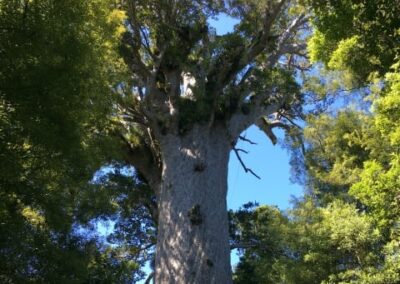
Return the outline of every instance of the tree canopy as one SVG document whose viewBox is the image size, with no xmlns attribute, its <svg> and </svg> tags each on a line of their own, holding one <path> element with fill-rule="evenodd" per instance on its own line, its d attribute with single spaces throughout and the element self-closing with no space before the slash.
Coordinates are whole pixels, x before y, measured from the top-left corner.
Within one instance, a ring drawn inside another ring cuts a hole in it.
<svg viewBox="0 0 400 284">
<path fill-rule="evenodd" d="M 112 9 L 108 1 L 7 1 L 0 1 L 0 182 L 1 194 L 0 216 L 1 220 L 0 247 L 1 254 L 0 267 L 0 282 L 5 283 L 22 283 L 57 282 L 80 283 L 101 277 L 105 281 L 122 283 L 133 279 L 137 264 L 118 255 L 118 251 L 104 245 L 95 238 L 78 232 L 84 229 L 90 231 L 89 221 L 119 211 L 112 202 L 119 194 L 101 190 L 100 185 L 90 184 L 93 174 L 101 165 L 121 156 L 118 145 L 110 135 L 113 98 L 112 88 L 123 75 L 124 69 L 122 61 L 112 47 L 116 45 L 122 29 L 121 12 Z"/>
</svg>

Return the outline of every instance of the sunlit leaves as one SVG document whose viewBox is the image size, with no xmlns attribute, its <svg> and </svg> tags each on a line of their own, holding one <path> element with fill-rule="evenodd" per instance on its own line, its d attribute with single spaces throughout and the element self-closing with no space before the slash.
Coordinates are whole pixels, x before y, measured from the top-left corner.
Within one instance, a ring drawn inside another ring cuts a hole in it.
<svg viewBox="0 0 400 284">
<path fill-rule="evenodd" d="M 312 20 L 316 29 L 309 43 L 309 48 L 311 51 L 311 58 L 326 63 L 330 62 L 329 67 L 335 69 L 344 70 L 351 73 L 359 83 L 365 82 L 372 73 L 376 72 L 383 76 L 394 62 L 399 53 L 399 45 L 400 37 L 397 31 L 399 26 L 399 6 L 397 1 L 386 0 L 372 1 L 326 1 L 312 0 L 307 2 L 310 2 L 316 17 Z"/>
<path fill-rule="evenodd" d="M 399 157 L 393 157 L 389 170 L 385 171 L 381 165 L 374 161 L 370 161 L 365 164 L 363 172 L 361 174 L 360 181 L 356 183 L 351 187 L 350 194 L 354 195 L 359 200 L 367 207 L 367 212 L 369 212 L 377 222 L 380 228 L 381 228 L 387 232 L 394 224 L 400 213 L 398 209 L 399 203 L 398 197 L 400 194 L 399 184 L 400 186 L 400 166 Z"/>
<path fill-rule="evenodd" d="M 386 76 L 387 89 L 384 95 L 376 101 L 375 105 L 377 113 L 376 121 L 376 125 L 383 135 L 389 135 L 389 140 L 392 145 L 396 147 L 400 146 L 400 125 L 399 127 L 400 119 L 400 74 L 397 69 L 397 73 L 388 73 Z"/>
<path fill-rule="evenodd" d="M 112 86 L 124 71 L 124 66 L 118 62 L 115 40 L 121 23 L 118 13 L 111 13 L 111 2 L 107 1 L 14 1 L 0 1 L 0 77 L 0 183 L 2 204 L 0 208 L 1 227 L 0 242 L 1 259 L 0 281 L 25 283 L 30 281 L 41 282 L 68 281 L 72 283 L 81 283 L 93 276 L 95 268 L 88 268 L 88 262 L 93 261 L 99 267 L 113 260 L 100 260 L 100 245 L 89 239 L 76 236 L 75 225 L 82 220 L 79 210 L 93 172 L 98 166 L 116 153 L 110 143 L 112 139 L 107 136 L 108 118 L 112 111 Z M 123 277 L 134 277 L 131 270 L 123 274 L 120 283 Z M 114 261 L 113 269 L 118 270 L 118 262 Z"/>
</svg>

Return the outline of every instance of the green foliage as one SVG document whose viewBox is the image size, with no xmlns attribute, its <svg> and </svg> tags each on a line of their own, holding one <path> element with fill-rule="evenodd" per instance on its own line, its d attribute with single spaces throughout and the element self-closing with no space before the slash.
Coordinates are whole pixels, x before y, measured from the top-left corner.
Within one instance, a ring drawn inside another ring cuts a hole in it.
<svg viewBox="0 0 400 284">
<path fill-rule="evenodd" d="M 400 116 L 399 112 L 400 108 L 400 74 L 397 65 L 394 66 L 396 72 L 391 72 L 386 75 L 386 84 L 383 95 L 375 102 L 375 106 L 377 114 L 375 122 L 377 128 L 384 136 L 388 135 L 391 146 L 398 147 L 400 144 Z"/>
<path fill-rule="evenodd" d="M 0 228 L 0 283 L 82 283 L 97 279 L 102 283 L 124 283 L 132 281 L 140 265 L 134 258 L 128 260 L 93 236 L 80 235 L 79 231 L 95 218 L 116 213 L 120 209 L 110 201 L 117 192 L 100 191 L 98 185 L 88 184 L 95 170 L 111 158 L 120 158 L 118 144 L 109 135 L 113 96 L 112 87 L 124 74 L 124 65 L 118 57 L 116 51 L 116 43 L 122 33 L 121 13 L 112 10 L 111 1 L 28 1 L 0 0 L 0 127 L 0 200 Z"/>
<path fill-rule="evenodd" d="M 242 255 L 239 263 L 235 269 L 234 279 L 234 283 L 279 283 L 279 268 L 287 250 L 287 245 L 286 241 L 288 228 L 288 219 L 276 207 L 262 206 L 255 209 L 256 204 L 249 203 L 237 212 L 231 212 L 231 233 L 233 242 L 237 244 Z M 241 243 L 246 249 L 244 250 L 239 247 Z"/>
<path fill-rule="evenodd" d="M 195 123 L 200 123 L 205 124 L 208 120 L 210 115 L 211 109 L 210 101 L 209 103 L 205 97 L 196 101 L 186 98 L 180 98 L 179 103 L 181 110 L 179 114 L 179 129 L 182 134 L 190 130 Z"/>
<path fill-rule="evenodd" d="M 312 61 L 322 61 L 328 68 L 345 71 L 351 73 L 357 83 L 364 82 L 374 73 L 378 73 L 381 77 L 388 71 L 399 55 L 400 34 L 399 29 L 400 24 L 398 16 L 400 9 L 397 1 L 387 0 L 371 1 L 367 0 L 359 1 L 328 1 L 312 0 L 307 1 L 312 8 L 315 15 L 312 21 L 315 28 L 315 32 L 309 41 L 309 48 Z"/>
<path fill-rule="evenodd" d="M 364 265 L 363 262 L 368 260 L 369 251 L 364 248 L 372 247 L 377 241 L 379 237 L 379 231 L 374 230 L 373 224 L 365 214 L 359 213 L 354 204 L 348 204 L 336 201 L 326 206 L 328 207 L 322 209 L 323 219 L 322 226 L 326 228 L 329 233 L 329 238 L 332 245 L 345 254 L 348 254 L 355 258 L 359 265 Z"/>
<path fill-rule="evenodd" d="M 240 261 L 235 270 L 234 283 L 320 283 L 339 277 L 343 277 L 344 273 L 356 272 L 362 267 L 374 264 L 378 258 L 371 249 L 379 243 L 380 234 L 374 227 L 374 222 L 364 213 L 360 213 L 353 204 L 347 204 L 341 201 L 336 201 L 323 208 L 316 207 L 310 199 L 298 203 L 296 207 L 289 212 L 287 216 L 275 208 L 263 206 L 247 213 L 244 218 L 243 211 L 237 212 L 236 222 L 241 230 L 240 237 L 246 236 L 254 242 L 254 246 L 245 249 Z"/>
<path fill-rule="evenodd" d="M 399 125 L 400 99 L 398 64 L 394 64 L 399 54 L 398 5 L 393 7 L 393 1 L 310 1 L 316 16 L 313 21 L 315 31 L 309 42 L 309 54 L 312 61 L 322 61 L 330 72 L 320 73 L 328 76 L 305 78 L 304 90 L 316 92 L 322 99 L 343 85 L 343 78 L 347 79 L 347 85 L 362 84 L 376 76 L 381 78 L 378 84 L 369 88 L 369 102 L 372 106 L 369 111 L 353 108 L 338 109 L 334 114 L 320 114 L 307 116 L 307 125 L 304 130 L 304 156 L 295 155 L 296 174 L 304 177 L 307 191 L 304 200 L 298 202 L 287 214 L 286 220 L 276 233 L 268 234 L 275 226 L 267 225 L 253 234 L 252 239 L 259 241 L 256 246 L 243 250 L 242 258 L 235 271 L 235 282 L 243 283 L 398 283 L 400 276 L 399 244 L 400 200 Z M 249 225 L 243 228 L 242 236 L 254 231 L 256 216 L 248 212 L 246 221 L 236 221 Z M 275 241 L 284 248 L 283 253 L 265 255 L 262 250 Z M 260 237 L 268 235 L 268 241 Z M 293 148 L 301 146 L 292 144 Z"/>
<path fill-rule="evenodd" d="M 395 157 L 391 162 L 390 168 L 386 171 L 384 169 L 377 161 L 369 161 L 365 163 L 364 168 L 360 176 L 360 181 L 352 185 L 351 189 L 349 193 L 354 196 L 367 207 L 367 210 L 372 217 L 377 220 L 377 224 L 380 229 L 387 232 L 397 221 L 399 214 L 398 206 L 399 202 L 397 198 L 400 192 L 397 188 L 399 183 L 400 169 L 399 157 Z"/>
<path fill-rule="evenodd" d="M 399 108 L 395 102 L 399 94 L 397 90 L 397 73 L 389 73 L 385 77 L 384 88 L 375 95 L 372 112 L 368 114 L 354 111 L 339 112 L 335 117 L 321 116 L 311 119 L 305 133 L 308 144 L 305 158 L 308 177 L 311 187 L 310 193 L 317 201 L 327 221 L 325 225 L 330 227 L 330 243 L 336 248 L 336 252 L 331 251 L 330 256 L 345 254 L 343 259 L 352 260 L 347 265 L 324 278 L 324 283 L 397 283 L 399 278 L 399 259 L 395 256 L 398 251 L 397 246 L 399 239 L 398 227 L 399 221 L 399 162 L 396 135 Z M 339 183 L 341 187 L 341 195 L 333 192 Z M 319 221 L 320 225 L 324 225 L 324 221 Z M 341 210 L 336 209 L 340 203 Z"/>
<path fill-rule="evenodd" d="M 324 62 L 329 62 L 331 48 L 327 48 L 328 43 L 324 35 L 321 31 L 317 30 L 315 30 L 313 36 L 309 39 L 308 44 L 308 49 L 311 62 L 323 61 Z"/>
<path fill-rule="evenodd" d="M 337 70 L 346 70 L 348 64 L 355 64 L 357 63 L 348 62 L 348 58 L 357 58 L 356 56 L 359 51 L 357 48 L 360 40 L 358 36 L 354 36 L 352 37 L 347 39 L 341 40 L 338 44 L 336 49 L 331 55 L 331 57 L 327 65 L 329 68 Z M 362 62 L 358 62 L 358 64 L 362 64 Z"/>
<path fill-rule="evenodd" d="M 307 148 L 305 154 L 305 166 L 309 178 L 307 186 L 312 189 L 315 194 L 323 193 L 323 198 L 330 202 L 331 197 L 337 197 L 347 192 L 350 184 L 357 180 L 359 173 L 364 161 L 369 157 L 371 150 L 365 146 L 364 133 L 368 131 L 369 127 L 369 117 L 368 115 L 347 110 L 340 112 L 334 118 L 324 114 L 316 117 L 310 117 L 308 125 L 304 131 L 304 138 L 311 147 Z"/>
</svg>

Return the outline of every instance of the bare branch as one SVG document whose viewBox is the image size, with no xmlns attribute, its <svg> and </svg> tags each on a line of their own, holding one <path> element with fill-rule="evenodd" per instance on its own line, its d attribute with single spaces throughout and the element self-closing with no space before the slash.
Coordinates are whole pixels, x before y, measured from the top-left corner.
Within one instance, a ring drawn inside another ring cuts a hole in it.
<svg viewBox="0 0 400 284">
<path fill-rule="evenodd" d="M 272 128 L 265 122 L 263 118 L 262 118 L 258 120 L 256 124 L 267 136 L 271 141 L 274 146 L 277 142 L 277 138 L 276 135 L 272 132 Z"/>
<path fill-rule="evenodd" d="M 278 111 L 278 114 L 283 117 L 287 120 L 294 126 L 300 129 L 304 129 L 303 128 L 292 120 L 292 118 L 291 118 L 283 112 Z"/>
<path fill-rule="evenodd" d="M 246 142 L 250 143 L 252 145 L 257 145 L 257 143 L 252 141 L 249 139 L 243 136 L 239 136 L 239 139 Z"/>
<path fill-rule="evenodd" d="M 146 33 L 143 27 L 138 27 L 139 30 L 142 38 L 144 40 L 141 40 L 141 44 L 145 49 L 149 55 L 150 55 L 153 60 L 155 59 L 155 56 L 151 50 L 151 47 L 150 42 Z"/>
<path fill-rule="evenodd" d="M 237 95 L 239 103 L 240 102 L 244 102 L 242 101 L 254 91 L 248 86 L 251 81 L 251 77 L 255 68 L 255 66 L 250 66 L 245 73 L 241 78 L 239 82 L 235 86 L 235 82 L 232 82 L 232 93 L 238 94 Z"/>
<path fill-rule="evenodd" d="M 233 141 L 236 140 L 239 135 L 246 129 L 255 123 L 259 118 L 263 116 L 267 116 L 278 111 L 281 106 L 281 102 L 279 101 L 266 106 L 261 103 L 261 99 L 257 97 L 257 101 L 251 104 L 252 110 L 249 114 L 245 114 L 241 112 L 236 112 L 231 118 L 229 122 L 229 133 Z"/>
<path fill-rule="evenodd" d="M 139 250 L 144 251 L 145 251 L 156 245 L 155 243 L 151 243 L 149 244 Z"/>
<path fill-rule="evenodd" d="M 133 31 L 133 32 L 123 38 L 124 42 L 129 45 L 132 49 L 132 53 L 129 59 L 132 62 L 129 62 L 129 66 L 133 73 L 139 75 L 142 81 L 145 83 L 151 74 L 149 68 L 142 60 L 139 50 L 141 45 L 143 45 L 143 41 L 141 36 L 140 25 L 137 20 L 136 8 L 132 1 L 128 1 L 128 12 L 130 25 Z M 133 37 L 128 37 L 131 35 Z"/>
<path fill-rule="evenodd" d="M 249 152 L 243 149 L 239 148 L 235 148 L 236 151 L 239 152 L 244 152 L 242 153 L 248 154 Z"/>
<path fill-rule="evenodd" d="M 216 78 L 208 91 L 212 97 L 216 97 L 226 85 L 236 77 L 238 73 L 254 60 L 259 54 L 265 50 L 269 43 L 270 32 L 277 17 L 282 10 L 286 0 L 282 0 L 273 7 L 266 8 L 265 13 L 263 28 L 258 35 L 253 38 L 252 42 L 249 46 L 236 49 L 234 53 L 230 54 L 230 56 L 226 56 L 223 52 L 218 60 L 216 60 L 216 66 L 209 72 L 208 77 Z M 227 67 L 222 69 L 221 66 Z M 251 69 L 249 73 L 250 75 Z"/>
<path fill-rule="evenodd" d="M 287 42 L 291 36 L 293 36 L 294 33 L 296 29 L 300 26 L 304 24 L 308 21 L 308 18 L 303 14 L 293 20 L 289 26 L 287 28 L 281 35 L 278 40 L 277 47 L 276 51 L 272 53 L 269 57 L 267 61 L 267 66 L 270 67 L 274 66 L 280 57 L 282 55 L 291 51 L 292 50 L 298 52 L 305 49 L 301 49 L 301 48 L 305 48 L 306 46 L 302 44 L 289 44 L 288 46 Z"/>
<path fill-rule="evenodd" d="M 307 56 L 304 52 L 306 50 L 307 44 L 305 43 L 292 43 L 290 44 L 286 44 L 281 47 L 280 52 L 282 55 L 287 53 L 289 54 L 293 54 L 304 57 L 308 57 Z"/>
<path fill-rule="evenodd" d="M 296 69 L 303 72 L 308 71 L 312 70 L 311 69 L 311 65 L 309 66 L 302 66 L 298 64 L 293 64 L 292 62 L 291 66 Z"/>
<path fill-rule="evenodd" d="M 282 0 L 274 7 L 270 8 L 266 8 L 265 13 L 263 28 L 257 36 L 253 38 L 252 42 L 249 47 L 244 49 L 238 63 L 236 67 L 236 72 L 231 73 L 235 75 L 247 65 L 251 62 L 268 46 L 269 42 L 268 38 L 269 38 L 272 27 L 287 0 Z"/>
<path fill-rule="evenodd" d="M 238 149 L 233 147 L 234 153 L 235 151 L 236 156 L 238 159 L 243 168 L 246 173 L 249 172 L 256 177 L 256 178 L 261 179 L 260 176 L 259 176 L 251 169 L 247 167 L 246 166 L 240 156 L 239 151 L 241 151 L 246 153 L 248 152 L 241 149 Z"/>
<path fill-rule="evenodd" d="M 267 97 L 270 96 L 272 91 L 264 90 L 264 93 L 258 92 L 253 103 L 256 109 L 253 109 L 251 115 L 246 115 L 239 113 L 233 115 L 230 122 L 230 127 L 233 137 L 237 133 L 238 136 L 240 134 L 232 130 L 235 129 L 242 131 L 254 123 L 261 117 L 266 115 L 267 116 L 272 113 L 278 111 L 281 106 L 282 98 L 276 95 L 277 102 L 267 107 L 264 104 Z M 294 43 L 290 44 L 286 42 L 294 35 L 295 29 L 306 23 L 307 19 L 303 14 L 292 21 L 291 23 L 278 39 L 278 43 L 277 50 L 271 54 L 267 61 L 265 68 L 270 68 L 277 62 L 281 55 L 290 52 L 294 52 L 298 53 L 304 50 L 305 46 L 306 45 Z M 250 68 L 246 74 L 246 78 L 239 83 L 237 90 L 245 89 L 245 83 L 250 77 L 252 70 Z M 265 131 L 272 141 L 276 141 L 271 131 L 267 130 Z M 242 100 L 243 98 L 243 94 L 241 94 Z"/>
<path fill-rule="evenodd" d="M 250 76 L 254 70 L 255 69 L 254 66 L 249 67 L 248 69 L 242 77 L 239 83 L 238 82 L 238 86 L 239 86 L 243 85 Z"/>
</svg>

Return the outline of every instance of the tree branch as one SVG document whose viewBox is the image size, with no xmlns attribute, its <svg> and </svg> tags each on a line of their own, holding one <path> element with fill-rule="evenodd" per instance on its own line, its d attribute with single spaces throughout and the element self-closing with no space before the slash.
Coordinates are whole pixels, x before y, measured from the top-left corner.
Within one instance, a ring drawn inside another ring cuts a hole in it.
<svg viewBox="0 0 400 284">
<path fill-rule="evenodd" d="M 151 244 L 148 244 L 145 246 L 141 248 L 140 247 L 140 251 L 146 251 L 157 244 L 153 243 L 149 243 Z"/>
<path fill-rule="evenodd" d="M 234 79 L 240 71 L 244 69 L 248 65 L 268 46 L 270 33 L 274 23 L 287 0 L 282 0 L 271 8 L 266 8 L 265 13 L 263 28 L 258 35 L 253 38 L 251 44 L 247 47 L 239 47 L 237 48 L 229 54 L 223 52 L 215 62 L 215 65 L 207 75 L 211 82 L 207 91 L 211 97 L 216 99 L 226 85 Z M 251 70 L 247 73 L 250 74 Z M 226 68 L 221 68 L 222 66 Z"/>
<path fill-rule="evenodd" d="M 276 51 L 271 54 L 267 60 L 267 66 L 270 67 L 274 66 L 279 59 L 281 55 L 282 55 L 291 51 L 292 50 L 296 50 L 294 51 L 298 52 L 302 50 L 307 46 L 304 44 L 290 44 L 288 45 L 286 44 L 290 37 L 293 36 L 295 30 L 300 26 L 306 23 L 308 19 L 304 14 L 302 14 L 296 18 L 291 22 L 287 28 L 281 35 L 278 40 Z"/>
<path fill-rule="evenodd" d="M 252 141 L 251 140 L 246 138 L 246 137 L 243 136 L 239 136 L 239 139 L 246 142 L 250 143 L 252 145 L 257 145 L 257 143 Z"/>
<path fill-rule="evenodd" d="M 151 46 L 150 42 L 148 38 L 148 36 L 143 28 L 139 26 L 138 29 L 140 31 L 141 37 L 144 40 L 141 40 L 141 45 L 142 45 L 153 60 L 155 59 L 155 56 L 151 50 Z"/>
<path fill-rule="evenodd" d="M 300 129 L 304 129 L 301 126 L 294 122 L 292 118 L 291 118 L 283 112 L 278 111 L 278 114 L 290 122 L 290 124 L 291 124 L 296 127 Z"/>
<path fill-rule="evenodd" d="M 118 132 L 117 135 L 121 140 L 125 148 L 126 158 L 129 163 L 134 166 L 137 171 L 141 173 L 155 193 L 157 194 L 159 190 L 159 186 L 161 181 L 161 171 L 159 166 L 155 164 L 153 158 L 153 154 L 150 149 L 146 147 L 146 143 L 143 141 L 137 146 L 132 145 L 131 143 L 122 133 Z"/>
<path fill-rule="evenodd" d="M 233 146 L 234 153 L 235 151 L 236 157 L 237 157 L 245 172 L 247 173 L 249 172 L 256 177 L 256 178 L 261 179 L 260 176 L 259 176 L 251 169 L 247 167 L 246 166 L 241 158 L 239 153 L 240 151 L 245 153 L 249 153 L 248 152 L 242 149 L 238 149 L 234 147 Z"/>
<path fill-rule="evenodd" d="M 266 8 L 265 15 L 263 29 L 260 33 L 262 35 L 255 38 L 252 43 L 244 59 L 248 62 L 251 61 L 259 54 L 265 49 L 269 42 L 268 38 L 270 35 L 270 31 L 274 22 L 278 16 L 287 0 L 282 0 L 270 11 Z"/>
<path fill-rule="evenodd" d="M 257 126 L 264 132 L 274 145 L 277 143 L 277 139 L 276 135 L 272 132 L 272 129 L 277 127 L 282 128 L 288 131 L 290 130 L 290 126 L 285 124 L 282 122 L 278 120 L 278 121 L 269 122 L 265 117 L 261 117 L 256 123 Z"/>
<path fill-rule="evenodd" d="M 230 118 L 229 125 L 229 132 L 232 141 L 235 141 L 240 134 L 246 129 L 255 123 L 259 118 L 263 116 L 267 116 L 278 111 L 281 106 L 281 102 L 279 101 L 266 106 L 262 104 L 260 99 L 256 99 L 258 100 L 248 105 L 251 109 L 250 114 L 245 114 L 241 112 L 237 112 Z"/>
<path fill-rule="evenodd" d="M 276 94 L 276 103 L 273 103 L 267 107 L 265 107 L 265 100 L 274 92 L 271 90 L 264 90 L 263 92 L 259 92 L 254 96 L 255 98 L 252 104 L 252 113 L 248 115 L 243 114 L 239 112 L 235 113 L 230 120 L 230 132 L 232 136 L 238 135 L 249 126 L 257 122 L 260 117 L 269 115 L 274 112 L 278 111 L 284 98 L 279 98 L 279 94 Z M 272 68 L 283 54 L 290 52 L 300 52 L 305 49 L 305 45 L 296 43 L 288 44 L 287 42 L 294 33 L 297 28 L 302 25 L 308 20 L 305 15 L 301 15 L 294 19 L 289 25 L 279 38 L 278 41 L 277 50 L 270 55 L 264 68 Z M 246 77 L 242 79 L 236 88 L 238 92 L 246 86 L 244 86 L 250 76 L 252 69 L 250 68 L 246 74 Z M 264 130 L 273 143 L 276 143 L 276 138 L 270 130 L 266 129 Z M 245 98 L 243 93 L 239 96 L 243 101 Z"/>
<path fill-rule="evenodd" d="M 257 247 L 259 244 L 255 242 L 248 242 L 242 243 L 238 242 L 240 243 L 235 243 L 230 245 L 230 250 L 237 249 L 245 249 Z"/>
<path fill-rule="evenodd" d="M 151 74 L 149 67 L 144 63 L 140 54 L 140 47 L 143 43 L 141 32 L 141 26 L 138 22 L 136 12 L 136 8 L 132 1 L 128 1 L 128 10 L 129 20 L 132 32 L 127 32 L 127 35 L 123 39 L 125 43 L 129 45 L 132 49 L 131 53 L 130 58 L 129 66 L 133 73 L 140 76 L 141 80 L 145 83 Z"/>
<path fill-rule="evenodd" d="M 145 282 L 143 283 L 146 284 L 150 284 L 150 282 L 154 277 L 154 271 L 152 271 L 148 276 Z"/>
</svg>

